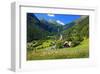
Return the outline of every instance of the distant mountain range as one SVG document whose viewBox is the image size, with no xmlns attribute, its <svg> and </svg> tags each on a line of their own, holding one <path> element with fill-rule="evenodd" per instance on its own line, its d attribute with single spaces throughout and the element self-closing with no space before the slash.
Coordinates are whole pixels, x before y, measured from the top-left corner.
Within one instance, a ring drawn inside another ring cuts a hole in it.
<svg viewBox="0 0 100 74">
<path fill-rule="evenodd" d="M 47 31 L 52 32 L 57 32 L 59 27 L 62 27 L 62 25 L 61 25 L 55 21 L 52 22 L 48 21 L 47 21 L 44 19 L 39 20 L 33 13 L 29 13 L 28 15 L 27 13 L 27 21 L 29 22 L 28 25 L 29 27 L 29 23 L 30 25 L 34 25 L 34 24 Z M 30 24 L 30 21 L 31 21 L 32 24 Z M 32 23 L 32 22 L 33 22 L 34 23 Z"/>
<path fill-rule="evenodd" d="M 81 16 L 81 18 L 71 22 L 72 23 L 70 23 L 63 25 L 54 20 L 51 20 L 47 21 L 44 19 L 39 20 L 33 13 L 27 13 L 27 41 L 31 41 L 35 39 L 35 40 L 38 39 L 36 40 L 41 39 L 42 39 L 49 35 L 54 35 L 58 33 L 68 29 L 72 27 L 81 23 L 81 21 L 82 21 L 88 17 L 89 16 Z"/>
</svg>

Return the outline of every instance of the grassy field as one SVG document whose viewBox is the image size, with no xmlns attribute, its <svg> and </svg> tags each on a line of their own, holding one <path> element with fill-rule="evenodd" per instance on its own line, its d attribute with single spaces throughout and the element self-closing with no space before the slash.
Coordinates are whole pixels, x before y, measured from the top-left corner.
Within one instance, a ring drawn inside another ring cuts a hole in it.
<svg viewBox="0 0 100 74">
<path fill-rule="evenodd" d="M 78 58 L 88 58 L 89 56 L 89 39 L 85 39 L 85 40 L 81 42 L 78 46 L 75 47 L 65 48 L 53 50 L 52 48 L 52 50 L 46 49 L 40 49 L 36 51 L 27 51 L 27 60 L 41 60 L 54 59 L 65 59 Z"/>
</svg>

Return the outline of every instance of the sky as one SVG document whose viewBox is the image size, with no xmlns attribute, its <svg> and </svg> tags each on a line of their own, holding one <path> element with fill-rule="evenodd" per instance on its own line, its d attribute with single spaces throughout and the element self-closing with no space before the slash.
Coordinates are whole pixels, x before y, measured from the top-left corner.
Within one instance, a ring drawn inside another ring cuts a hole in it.
<svg viewBox="0 0 100 74">
<path fill-rule="evenodd" d="M 81 16 L 80 15 L 76 15 L 64 14 L 54 14 L 40 13 L 35 13 L 35 16 L 39 19 L 43 18 L 44 19 L 48 21 L 50 20 L 54 20 L 58 23 L 64 25 L 69 23 L 80 18 Z"/>
</svg>

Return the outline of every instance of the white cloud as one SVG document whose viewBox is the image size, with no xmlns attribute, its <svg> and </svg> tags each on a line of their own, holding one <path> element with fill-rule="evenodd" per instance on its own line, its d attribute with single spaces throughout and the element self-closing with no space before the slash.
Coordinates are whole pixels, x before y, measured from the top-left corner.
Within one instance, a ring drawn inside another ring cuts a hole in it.
<svg viewBox="0 0 100 74">
<path fill-rule="evenodd" d="M 56 22 L 62 25 L 64 25 L 64 23 L 59 20 L 56 21 Z"/>
<path fill-rule="evenodd" d="M 48 14 L 48 16 L 52 17 L 56 16 L 53 14 Z"/>
</svg>

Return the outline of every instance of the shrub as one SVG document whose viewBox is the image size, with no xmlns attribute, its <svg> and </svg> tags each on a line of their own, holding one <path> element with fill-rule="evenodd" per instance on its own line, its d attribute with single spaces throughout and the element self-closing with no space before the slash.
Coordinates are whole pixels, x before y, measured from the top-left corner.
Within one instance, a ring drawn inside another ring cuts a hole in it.
<svg viewBox="0 0 100 74">
<path fill-rule="evenodd" d="M 80 41 L 74 41 L 76 40 L 72 41 L 71 47 L 74 47 L 80 44 Z"/>
<path fill-rule="evenodd" d="M 63 41 L 57 41 L 56 43 L 56 47 L 59 48 L 63 48 Z"/>
</svg>

